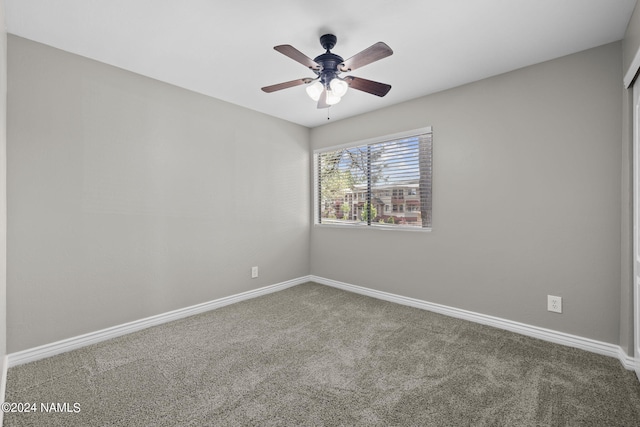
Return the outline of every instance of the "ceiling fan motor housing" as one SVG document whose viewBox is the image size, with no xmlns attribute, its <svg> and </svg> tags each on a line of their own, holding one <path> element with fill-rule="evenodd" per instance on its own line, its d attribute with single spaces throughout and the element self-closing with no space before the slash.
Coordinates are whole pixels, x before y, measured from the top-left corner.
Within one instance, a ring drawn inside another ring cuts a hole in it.
<svg viewBox="0 0 640 427">
<path fill-rule="evenodd" d="M 330 51 L 335 45 L 337 41 L 337 37 L 332 34 L 326 34 L 320 37 L 320 44 L 326 49 L 326 53 L 319 55 L 313 60 L 320 65 L 320 69 L 316 73 L 320 78 L 321 83 L 327 88 L 329 88 L 329 83 L 341 72 L 337 67 L 344 62 L 344 59 L 338 55 L 331 53 Z"/>
<path fill-rule="evenodd" d="M 317 57 L 313 60 L 321 66 L 319 70 L 315 72 L 320 76 L 321 82 L 326 86 L 328 86 L 329 82 L 334 78 L 340 73 L 338 66 L 344 62 L 343 58 L 338 55 L 328 52 Z"/>
</svg>

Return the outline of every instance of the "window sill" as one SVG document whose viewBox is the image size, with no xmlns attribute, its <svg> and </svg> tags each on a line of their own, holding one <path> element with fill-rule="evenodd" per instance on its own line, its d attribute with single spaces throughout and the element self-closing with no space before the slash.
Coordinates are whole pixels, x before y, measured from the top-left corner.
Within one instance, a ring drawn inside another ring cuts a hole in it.
<svg viewBox="0 0 640 427">
<path fill-rule="evenodd" d="M 362 224 L 323 224 L 315 223 L 313 228 L 328 228 L 351 229 L 363 229 L 385 231 L 385 232 L 394 231 L 407 232 L 428 233 L 432 231 L 432 228 L 405 227 L 389 226 L 380 225 L 370 226 Z"/>
</svg>

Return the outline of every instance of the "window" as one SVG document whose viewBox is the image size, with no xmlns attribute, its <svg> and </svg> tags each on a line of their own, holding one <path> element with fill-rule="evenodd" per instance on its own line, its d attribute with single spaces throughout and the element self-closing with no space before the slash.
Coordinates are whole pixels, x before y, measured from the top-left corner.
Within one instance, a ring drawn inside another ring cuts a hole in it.
<svg viewBox="0 0 640 427">
<path fill-rule="evenodd" d="M 431 127 L 324 150 L 317 150 L 314 155 L 316 187 L 315 208 L 315 224 L 326 225 L 363 226 L 389 228 L 416 229 L 431 229 L 432 173 L 432 136 Z M 412 198 L 405 201 L 405 195 Z M 381 200 L 386 196 L 392 199 Z"/>
</svg>

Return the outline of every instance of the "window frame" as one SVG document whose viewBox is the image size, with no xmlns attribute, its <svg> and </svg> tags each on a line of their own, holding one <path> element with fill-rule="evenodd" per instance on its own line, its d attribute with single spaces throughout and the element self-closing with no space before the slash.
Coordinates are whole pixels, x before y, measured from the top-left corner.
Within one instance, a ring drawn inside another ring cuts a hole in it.
<svg viewBox="0 0 640 427">
<path fill-rule="evenodd" d="M 334 151 L 347 148 L 353 148 L 370 144 L 375 144 L 422 135 L 427 133 L 431 134 L 431 166 L 432 170 L 431 181 L 431 200 L 433 200 L 433 130 L 432 126 L 428 126 L 422 128 L 360 140 L 342 144 L 316 149 L 313 152 L 313 197 L 312 222 L 314 227 L 327 228 L 367 229 L 388 231 L 393 230 L 404 232 L 431 232 L 433 228 L 433 206 L 431 205 L 431 227 L 400 227 L 393 225 L 385 225 L 377 224 L 373 226 L 367 224 L 357 223 L 323 223 L 319 221 L 318 214 L 320 210 L 319 179 L 319 171 L 318 164 L 319 156 L 323 153 Z"/>
</svg>

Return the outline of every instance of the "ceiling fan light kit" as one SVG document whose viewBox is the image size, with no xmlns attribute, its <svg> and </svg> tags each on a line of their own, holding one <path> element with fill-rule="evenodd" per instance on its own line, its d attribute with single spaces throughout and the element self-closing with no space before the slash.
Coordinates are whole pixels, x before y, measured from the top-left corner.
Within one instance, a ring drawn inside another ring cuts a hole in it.
<svg viewBox="0 0 640 427">
<path fill-rule="evenodd" d="M 338 77 L 334 77 L 330 82 L 330 87 L 332 92 L 337 96 L 341 97 L 346 93 L 349 86 L 347 82 L 342 79 Z"/>
<path fill-rule="evenodd" d="M 326 52 L 313 59 L 308 57 L 290 45 L 279 45 L 274 47 L 275 50 L 304 65 L 316 74 L 316 78 L 304 78 L 268 86 L 262 88 L 263 91 L 268 93 L 305 84 L 308 85 L 306 91 L 310 98 L 317 102 L 317 108 L 327 108 L 338 103 L 350 87 L 355 89 L 381 97 L 385 96 L 391 89 L 390 85 L 356 77 L 355 76 L 339 77 L 340 73 L 347 73 L 393 54 L 392 50 L 384 42 L 379 42 L 362 51 L 345 61 L 342 57 L 329 51 L 335 46 L 337 39 L 335 35 L 325 34 L 320 38 L 320 42 Z"/>
<path fill-rule="evenodd" d="M 321 94 L 324 89 L 324 87 L 320 81 L 315 81 L 314 83 L 309 85 L 306 89 L 307 94 L 309 95 L 312 100 L 317 101 L 319 100 Z"/>
</svg>

